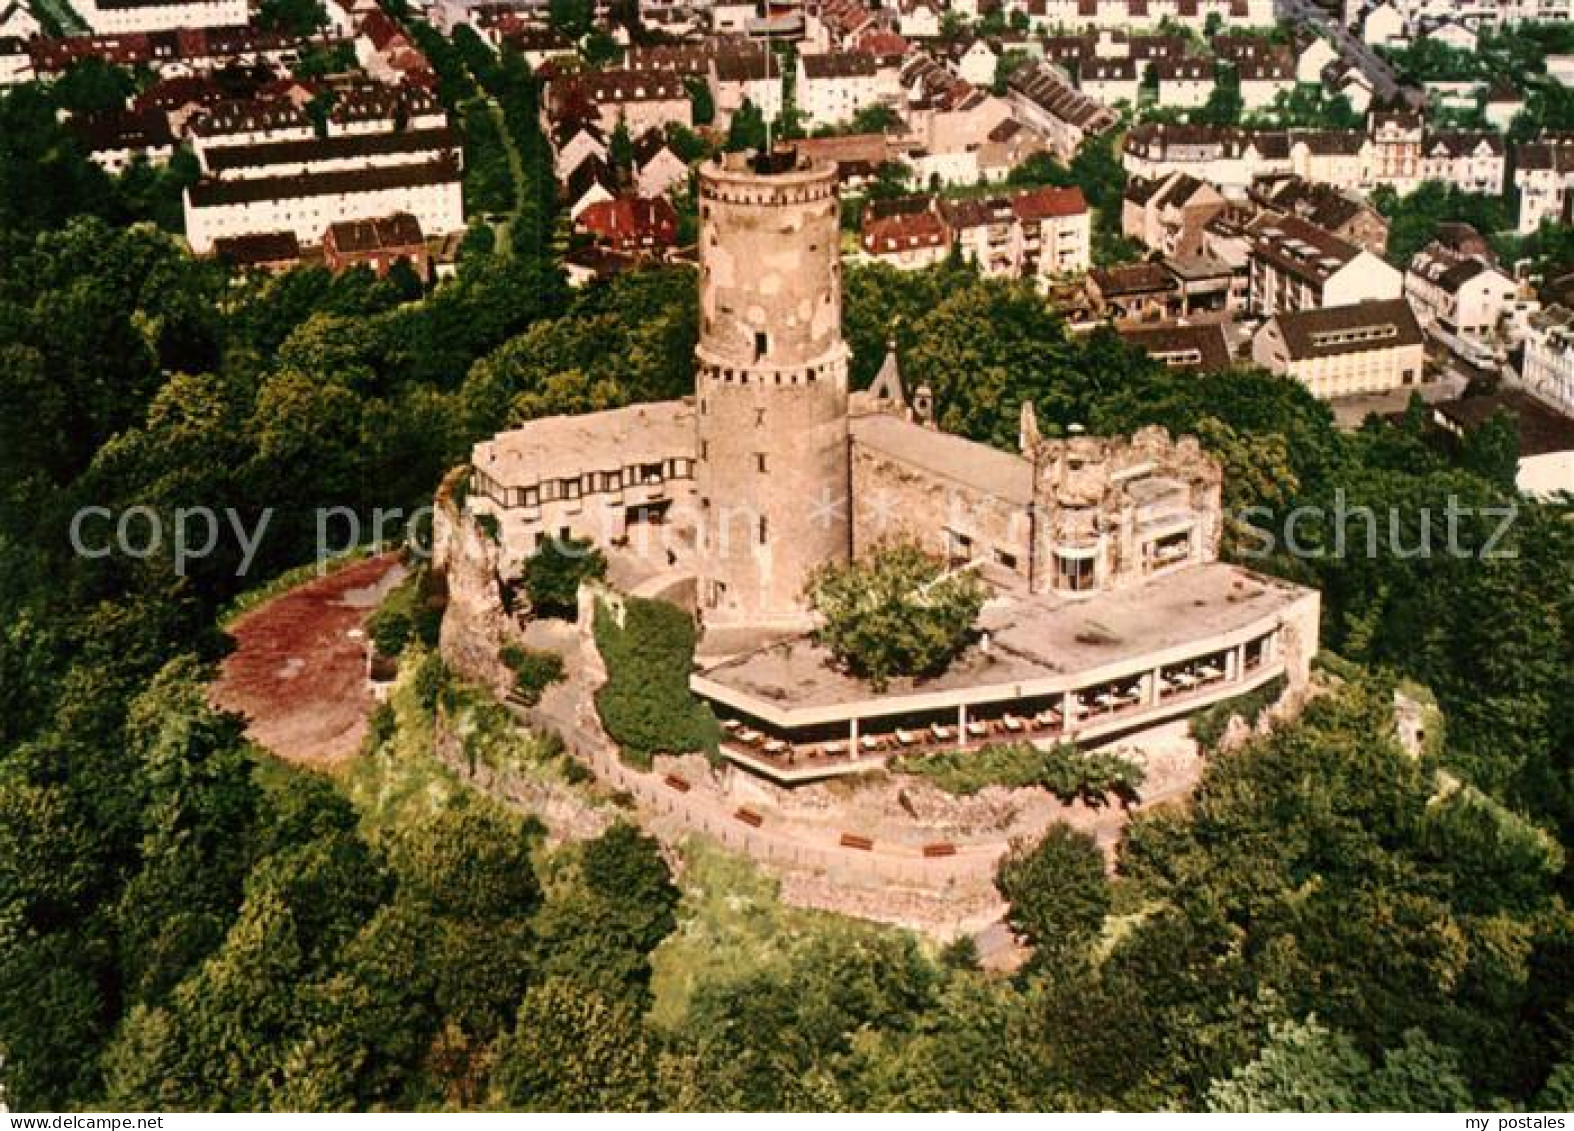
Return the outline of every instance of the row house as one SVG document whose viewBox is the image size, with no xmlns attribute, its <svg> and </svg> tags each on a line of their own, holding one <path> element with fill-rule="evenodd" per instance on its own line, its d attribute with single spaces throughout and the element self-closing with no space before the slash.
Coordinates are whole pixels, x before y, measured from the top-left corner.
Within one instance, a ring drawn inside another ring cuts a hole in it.
<svg viewBox="0 0 1574 1131">
<path fill-rule="evenodd" d="M 1192 32 L 1203 33 L 1210 27 L 1210 21 L 1230 26 L 1271 27 L 1276 21 L 1273 0 L 1006 0 L 1007 14 L 1020 11 L 1026 14 L 1032 27 L 1037 30 L 1089 26 L 1112 29 L 1161 30 L 1166 26 L 1181 26 Z"/>
<path fill-rule="evenodd" d="M 1492 131 L 1438 131 L 1425 134 L 1422 161 L 1422 179 L 1440 181 L 1452 184 L 1466 192 L 1499 197 L 1505 190 L 1506 157 L 1505 146 L 1501 136 Z"/>
<path fill-rule="evenodd" d="M 1198 108 L 1207 103 L 1215 88 L 1215 71 L 1213 60 L 1198 57 L 1163 58 L 1150 64 L 1156 73 L 1158 84 L 1157 104 L 1165 107 Z"/>
<path fill-rule="evenodd" d="M 1131 179 L 1127 184 L 1122 203 L 1122 234 L 1165 256 L 1190 256 L 1199 254 L 1203 246 L 1203 231 L 1208 222 L 1227 206 L 1225 199 L 1213 186 L 1186 173 L 1174 173 L 1161 180 Z"/>
<path fill-rule="evenodd" d="M 559 182 L 565 182 L 573 171 L 591 155 L 604 162 L 610 157 L 610 148 L 607 136 L 595 122 L 581 119 L 565 119 L 555 123 L 550 135 L 554 151 L 554 175 Z"/>
<path fill-rule="evenodd" d="M 1292 92 L 1297 82 L 1293 55 L 1282 49 L 1268 56 L 1241 59 L 1235 64 L 1242 103 L 1247 112 L 1264 110 L 1272 106 L 1280 95 Z"/>
<path fill-rule="evenodd" d="M 460 163 L 456 154 L 425 162 L 324 173 L 304 173 L 228 180 L 206 177 L 184 191 L 186 236 L 193 251 L 202 255 L 212 250 L 219 239 L 252 233 L 290 231 L 303 243 L 317 241 L 330 223 L 406 212 L 416 217 L 424 231 L 440 235 L 464 229 Z"/>
<path fill-rule="evenodd" d="M 877 105 L 893 105 L 901 99 L 901 88 L 898 70 L 881 67 L 875 56 L 861 51 L 833 54 L 803 54 L 798 57 L 795 94 L 796 105 L 806 124 L 812 127 L 830 126 L 849 121 L 862 110 Z"/>
<path fill-rule="evenodd" d="M 577 53 L 576 46 L 568 37 L 553 28 L 525 22 L 512 13 L 506 13 L 483 28 L 483 36 L 497 51 L 508 50 L 520 55 L 533 71 L 575 59 Z"/>
<path fill-rule="evenodd" d="M 589 234 L 600 246 L 616 251 L 645 255 L 659 254 L 677 245 L 679 218 L 671 202 L 664 197 L 646 197 L 634 195 L 623 195 L 611 200 L 598 202 L 584 209 L 575 219 L 575 230 Z"/>
<path fill-rule="evenodd" d="M 960 200 L 912 198 L 872 205 L 865 215 L 860 242 L 865 256 L 910 270 L 937 262 L 955 249 L 962 258 L 975 262 L 983 273 L 990 276 L 1044 278 L 1085 272 L 1090 262 L 1091 226 L 1089 207 L 1078 188 L 1043 187 L 1000 196 Z"/>
<path fill-rule="evenodd" d="M 1085 139 L 1107 133 L 1117 124 L 1118 118 L 1108 107 L 1067 85 L 1051 66 L 1041 62 L 1020 68 L 1008 80 L 1008 98 L 1018 120 L 1044 137 L 1052 154 L 1069 163 Z"/>
<path fill-rule="evenodd" d="M 1077 88 L 1087 96 L 1108 105 L 1124 102 L 1135 107 L 1139 100 L 1142 79 L 1139 62 L 1129 58 L 1105 58 L 1093 57 L 1079 61 L 1075 72 Z"/>
<path fill-rule="evenodd" d="M 1433 241 L 1415 255 L 1408 266 L 1404 280 L 1404 292 L 1424 328 L 1440 330 L 1445 338 L 1452 336 L 1483 343 L 1494 337 L 1501 317 L 1514 303 L 1518 294 L 1518 284 L 1487 257 L 1462 253 L 1438 241 Z"/>
<path fill-rule="evenodd" d="M 1387 393 L 1420 383 L 1424 379 L 1425 339 L 1413 312 L 1403 297 L 1377 301 L 1367 301 L 1276 314 L 1259 329 L 1252 341 L 1252 360 L 1270 371 L 1297 380 L 1320 399 Z"/>
<path fill-rule="evenodd" d="M 1263 216 L 1253 225 L 1249 262 L 1251 304 L 1255 313 L 1264 316 L 1401 296 L 1403 283 L 1399 272 L 1379 257 L 1294 216 Z"/>
<path fill-rule="evenodd" d="M 224 68 L 266 66 L 276 69 L 287 68 L 309 49 L 333 50 L 348 40 L 333 30 L 309 37 L 267 31 L 243 25 L 215 27 L 193 26 L 147 32 L 130 32 L 55 38 L 37 37 L 25 43 L 32 70 L 39 77 L 57 76 L 81 60 L 94 59 L 126 68 L 145 68 L 163 78 L 198 75 L 205 76 Z"/>
<path fill-rule="evenodd" d="M 1368 132 L 1349 130 L 1244 130 L 1227 127 L 1146 123 L 1133 127 L 1124 137 L 1122 161 L 1129 175 L 1157 179 L 1173 172 L 1186 172 L 1215 184 L 1229 197 L 1247 196 L 1253 183 L 1263 178 L 1293 175 L 1342 189 L 1364 191 L 1386 184 L 1405 195 L 1430 178 L 1460 185 L 1468 191 L 1497 195 L 1503 185 L 1505 164 L 1502 141 L 1484 132 L 1458 131 L 1424 132 L 1417 116 L 1377 114 Z"/>
<path fill-rule="evenodd" d="M 460 163 L 461 140 L 435 97 L 425 90 L 353 84 L 342 88 L 321 132 L 302 107 L 286 99 L 223 102 L 193 118 L 189 134 L 202 177 L 184 193 L 187 238 L 195 252 L 206 253 L 219 238 L 288 231 L 303 243 L 316 242 L 330 223 L 381 218 L 402 212 L 414 216 L 426 233 L 439 237 L 463 228 Z"/>
<path fill-rule="evenodd" d="M 673 124 L 689 128 L 693 126 L 692 104 L 683 78 L 670 74 L 616 69 L 558 77 L 549 84 L 547 102 L 553 119 L 590 116 L 609 137 L 621 120 L 632 135 Z"/>
<path fill-rule="evenodd" d="M 1566 221 L 1568 216 L 1569 186 L 1574 177 L 1574 135 L 1542 135 L 1535 141 L 1516 145 L 1514 152 L 1514 184 L 1519 197 L 1518 231 L 1523 234 L 1533 233 L 1545 220 Z"/>
<path fill-rule="evenodd" d="M 156 32 L 190 28 L 243 26 L 249 22 L 248 0 L 76 0 L 72 7 L 95 35 Z"/>
</svg>

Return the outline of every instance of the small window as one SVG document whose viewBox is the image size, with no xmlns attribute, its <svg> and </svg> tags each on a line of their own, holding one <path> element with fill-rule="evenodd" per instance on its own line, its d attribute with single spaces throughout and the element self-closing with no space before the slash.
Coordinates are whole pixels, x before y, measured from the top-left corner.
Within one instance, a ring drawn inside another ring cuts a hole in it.
<svg viewBox="0 0 1574 1131">
<path fill-rule="evenodd" d="M 756 453 L 756 464 L 758 473 L 765 473 L 767 469 L 767 458 L 765 453 Z"/>
<path fill-rule="evenodd" d="M 758 520 L 758 542 L 763 545 L 767 542 L 768 532 L 767 520 L 765 516 L 760 516 Z"/>
<path fill-rule="evenodd" d="M 754 358 L 757 362 L 763 359 L 768 349 L 768 335 L 764 332 L 758 330 L 755 334 Z"/>
<path fill-rule="evenodd" d="M 758 407 L 755 411 L 755 421 L 756 427 L 763 427 L 765 423 L 765 409 Z"/>
</svg>

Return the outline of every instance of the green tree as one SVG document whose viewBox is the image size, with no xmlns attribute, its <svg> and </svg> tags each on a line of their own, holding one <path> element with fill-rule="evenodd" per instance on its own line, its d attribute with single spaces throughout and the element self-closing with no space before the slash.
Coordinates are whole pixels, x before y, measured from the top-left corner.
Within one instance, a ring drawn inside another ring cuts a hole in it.
<svg viewBox="0 0 1574 1131">
<path fill-rule="evenodd" d="M 1103 854 L 1093 837 L 1064 823 L 1055 823 L 1036 844 L 1018 843 L 999 863 L 995 883 L 1010 904 L 1006 919 L 1017 933 L 1035 947 L 1039 962 L 1078 955 L 1096 937 L 1110 908 L 1111 894 Z"/>
<path fill-rule="evenodd" d="M 606 576 L 607 563 L 604 554 L 586 539 L 547 539 L 524 563 L 522 581 L 533 611 L 539 616 L 573 620 L 577 613 L 577 594 L 583 582 L 600 580 Z"/>
<path fill-rule="evenodd" d="M 516 1029 L 498 1044 L 494 1094 L 498 1103 L 512 1110 L 549 1111 L 645 1111 L 655 1107 L 655 1044 L 647 1035 L 638 1011 L 623 999 L 608 996 L 582 982 L 553 977 L 527 991 L 519 1009 Z"/>
<path fill-rule="evenodd" d="M 951 571 L 914 543 L 900 542 L 878 547 L 866 561 L 824 564 L 809 577 L 805 594 L 823 621 L 815 634 L 842 666 L 869 680 L 877 690 L 883 690 L 893 677 L 930 675 L 942 670 L 968 643 L 987 591 L 972 569 Z"/>
<path fill-rule="evenodd" d="M 766 123 L 762 112 L 746 97 L 730 119 L 725 148 L 729 153 L 747 150 L 764 150 L 767 138 Z"/>
</svg>

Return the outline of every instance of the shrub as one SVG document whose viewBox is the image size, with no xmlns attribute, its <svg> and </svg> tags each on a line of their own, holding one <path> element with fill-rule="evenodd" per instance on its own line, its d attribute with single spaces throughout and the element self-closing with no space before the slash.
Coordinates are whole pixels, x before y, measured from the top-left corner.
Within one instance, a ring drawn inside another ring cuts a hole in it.
<svg viewBox="0 0 1574 1131">
<path fill-rule="evenodd" d="M 942 790 L 956 795 L 971 795 L 993 784 L 1014 788 L 1041 787 L 1065 803 L 1080 800 L 1091 805 L 1103 804 L 1112 794 L 1124 804 L 1134 804 L 1146 775 L 1140 763 L 1112 752 L 1083 752 L 1069 744 L 1060 744 L 1045 751 L 1029 743 L 993 745 L 976 750 L 959 750 L 893 764 L 894 770 L 926 777 Z"/>
<path fill-rule="evenodd" d="M 564 666 L 562 658 L 553 652 L 510 645 L 502 651 L 502 660 L 515 674 L 514 689 L 517 697 L 527 705 L 536 705 L 547 686 L 564 679 Z"/>
<path fill-rule="evenodd" d="M 1262 715 L 1283 693 L 1287 681 L 1281 676 L 1254 690 L 1213 705 L 1194 714 L 1189 721 L 1189 733 L 1204 749 L 1214 749 L 1222 738 L 1232 717 L 1239 714 L 1250 726 L 1255 726 Z"/>
<path fill-rule="evenodd" d="M 587 540 L 571 539 L 564 540 L 549 539 L 524 563 L 523 584 L 536 615 L 573 621 L 577 614 L 578 591 L 581 583 L 588 580 L 598 580 L 605 577 L 607 565 L 604 555 Z"/>
<path fill-rule="evenodd" d="M 403 651 L 410 639 L 413 631 L 413 624 L 410 616 L 399 610 L 388 609 L 380 611 L 372 617 L 368 626 L 373 643 L 380 654 L 389 657 L 396 657 Z"/>
<path fill-rule="evenodd" d="M 708 707 L 695 700 L 688 687 L 695 641 L 694 621 L 680 608 L 662 601 L 628 598 L 621 627 L 606 604 L 597 606 L 593 628 L 596 642 L 608 670 L 608 681 L 596 695 L 597 708 L 607 733 L 619 743 L 628 762 L 648 769 L 655 754 L 703 751 L 714 756 L 719 743 L 719 728 Z"/>
</svg>

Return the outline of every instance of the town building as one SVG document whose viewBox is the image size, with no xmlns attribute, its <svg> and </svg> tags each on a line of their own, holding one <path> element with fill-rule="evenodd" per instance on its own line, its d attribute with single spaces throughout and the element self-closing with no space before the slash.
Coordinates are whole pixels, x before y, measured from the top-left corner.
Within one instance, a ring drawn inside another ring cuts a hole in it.
<svg viewBox="0 0 1574 1131">
<path fill-rule="evenodd" d="M 1422 331 L 1405 299 L 1399 298 L 1307 309 L 1273 315 L 1257 332 L 1252 341 L 1252 360 L 1274 373 L 1295 378 L 1321 399 L 1383 393 L 1421 383 L 1424 376 L 1425 344 Z"/>
<path fill-rule="evenodd" d="M 1482 342 L 1495 338 L 1499 321 L 1518 296 L 1518 284 L 1488 258 L 1478 254 L 1462 254 L 1438 242 L 1432 242 L 1415 255 L 1407 269 L 1404 282 L 1405 293 L 1424 329 L 1441 331 L 1447 337 L 1456 336 Z"/>
<path fill-rule="evenodd" d="M 1516 145 L 1514 153 L 1514 184 L 1519 198 L 1518 231 L 1523 234 L 1533 233 L 1545 220 L 1565 221 L 1567 217 L 1570 181 L 1574 179 L 1574 135 L 1545 135 L 1532 142 Z"/>
<path fill-rule="evenodd" d="M 1375 255 L 1294 216 L 1268 217 L 1253 225 L 1250 259 L 1250 290 L 1252 310 L 1263 316 L 1329 307 L 1341 307 L 1370 300 L 1400 298 L 1404 284 L 1400 272 Z"/>
<path fill-rule="evenodd" d="M 1501 412 L 1513 419 L 1519 444 L 1515 483 L 1518 490 L 1532 497 L 1551 500 L 1562 494 L 1574 495 L 1574 416 L 1558 411 L 1541 401 L 1518 390 L 1510 388 L 1489 394 L 1433 404 L 1431 408 L 1433 424 L 1459 440 L 1464 440 Z"/>
<path fill-rule="evenodd" d="M 964 259 L 974 262 L 984 275 L 1021 278 L 1065 276 L 1088 269 L 1091 253 L 1091 216 L 1080 189 L 1045 187 L 988 197 L 956 199 L 914 197 L 870 203 L 862 220 L 861 248 L 868 258 L 906 269 L 916 269 L 942 260 L 954 249 Z"/>
<path fill-rule="evenodd" d="M 276 273 L 288 270 L 296 266 L 301 258 L 301 246 L 293 232 L 286 231 L 222 238 L 215 241 L 213 251 L 216 259 L 237 270 L 258 270 Z"/>
<path fill-rule="evenodd" d="M 577 73 L 553 78 L 548 87 L 547 100 L 555 120 L 591 116 L 603 134 L 610 137 L 621 121 L 632 136 L 671 124 L 691 128 L 693 124 L 691 99 L 682 77 L 658 72 L 609 69 L 601 71 Z"/>
<path fill-rule="evenodd" d="M 1008 98 L 1019 120 L 1045 138 L 1051 153 L 1069 163 L 1085 140 L 1106 133 L 1117 124 L 1118 118 L 1108 107 L 1067 85 L 1052 67 L 1041 62 L 1019 68 L 1008 80 Z"/>
<path fill-rule="evenodd" d="M 1151 326 L 1133 325 L 1117 326 L 1117 332 L 1123 341 L 1139 349 L 1168 369 L 1182 371 L 1217 372 L 1228 368 L 1235 362 L 1225 324 L 1217 322 L 1183 324 L 1177 323 Z"/>
<path fill-rule="evenodd" d="M 899 100 L 901 91 L 896 72 L 881 67 L 876 57 L 868 53 L 854 51 L 842 53 L 803 54 L 798 57 L 795 92 L 796 106 L 810 127 L 830 126 L 851 121 L 858 112 L 877 105 L 892 105 Z"/>
<path fill-rule="evenodd" d="M 325 266 L 337 273 L 359 266 L 370 267 L 378 277 L 385 276 L 396 263 L 406 262 L 420 280 L 430 275 L 430 257 L 419 222 L 416 217 L 408 213 L 397 213 L 384 217 L 336 222 L 328 226 L 321 240 Z"/>
<path fill-rule="evenodd" d="M 1250 200 L 1261 208 L 1281 215 L 1293 215 L 1358 247 L 1380 256 L 1386 251 L 1389 224 L 1382 214 L 1360 196 L 1329 184 L 1295 176 L 1258 179 L 1249 192 Z"/>
<path fill-rule="evenodd" d="M 721 129 L 727 128 L 738 111 L 746 101 L 762 114 L 767 121 L 773 121 L 781 115 L 783 107 L 783 76 L 781 66 L 774 57 L 768 45 L 758 45 L 740 50 L 712 55 L 708 63 L 707 78 L 715 108 L 715 125 Z"/>
<path fill-rule="evenodd" d="M 1553 305 L 1529 317 L 1520 378 L 1525 389 L 1565 414 L 1574 414 L 1574 311 L 1560 305 Z"/>
<path fill-rule="evenodd" d="M 575 229 L 589 234 L 601 245 L 622 252 L 652 254 L 674 247 L 677 242 L 678 216 L 670 201 L 660 196 L 652 198 L 623 194 L 615 199 L 591 204 L 582 210 L 575 219 Z"/>
<path fill-rule="evenodd" d="M 1202 250 L 1203 229 L 1210 220 L 1226 207 L 1226 200 L 1214 187 L 1186 173 L 1173 173 L 1159 180 L 1130 178 L 1122 202 L 1122 234 L 1165 256 L 1194 256 Z"/>
<path fill-rule="evenodd" d="M 95 35 L 173 31 L 185 28 L 234 27 L 248 24 L 249 14 L 247 0 L 75 0 L 72 7 Z"/>
</svg>

